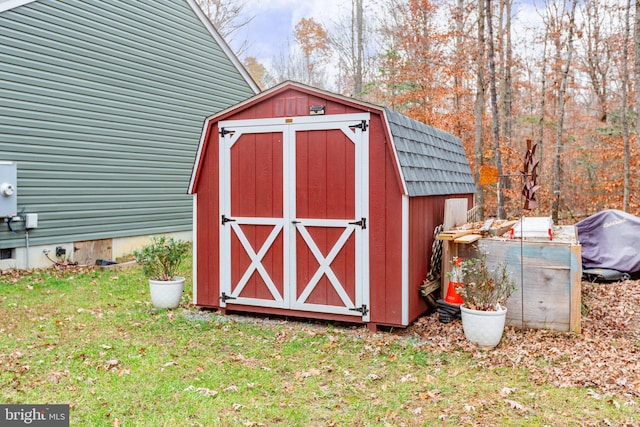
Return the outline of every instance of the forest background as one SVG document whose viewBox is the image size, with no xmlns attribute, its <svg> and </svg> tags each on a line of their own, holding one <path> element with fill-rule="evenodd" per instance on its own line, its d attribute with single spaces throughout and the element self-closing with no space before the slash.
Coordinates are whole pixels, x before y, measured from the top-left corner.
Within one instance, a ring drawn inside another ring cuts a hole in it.
<svg viewBox="0 0 640 427">
<path fill-rule="evenodd" d="M 240 35 L 254 17 L 246 0 L 196 0 L 263 90 L 289 79 L 393 109 L 432 126 L 450 132 L 462 140 L 477 183 L 477 221 L 487 217 L 552 216 L 555 223 L 571 223 L 603 209 L 620 209 L 640 216 L 640 142 L 637 137 L 640 124 L 640 0 L 486 0 L 352 0 L 343 2 L 343 11 L 326 22 L 311 16 L 298 20 L 285 46 L 267 62 L 247 54 L 249 41 Z M 525 6 L 530 16 L 520 19 Z M 527 154 L 532 160 L 525 165 Z"/>
</svg>

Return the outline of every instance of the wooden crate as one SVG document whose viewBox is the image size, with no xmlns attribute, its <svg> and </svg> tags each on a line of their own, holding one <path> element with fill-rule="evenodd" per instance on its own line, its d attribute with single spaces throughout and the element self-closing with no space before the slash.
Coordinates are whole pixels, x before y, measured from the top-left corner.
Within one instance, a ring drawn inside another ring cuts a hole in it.
<svg viewBox="0 0 640 427">
<path fill-rule="evenodd" d="M 507 325 L 517 327 L 546 329 L 581 333 L 581 248 L 577 240 L 564 230 L 565 238 L 552 241 L 520 240 L 513 240 L 493 238 L 483 238 L 472 244 L 458 244 L 457 252 L 463 259 L 476 256 L 479 247 L 487 252 L 487 265 L 492 266 L 506 260 L 508 269 L 516 283 L 516 290 L 508 301 Z"/>
</svg>

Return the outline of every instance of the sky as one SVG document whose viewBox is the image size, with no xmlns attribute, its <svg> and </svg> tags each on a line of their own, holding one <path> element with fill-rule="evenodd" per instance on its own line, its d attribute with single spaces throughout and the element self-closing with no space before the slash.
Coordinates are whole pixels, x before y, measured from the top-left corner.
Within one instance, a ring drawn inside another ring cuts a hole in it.
<svg viewBox="0 0 640 427">
<path fill-rule="evenodd" d="M 247 57 L 255 57 L 258 62 L 273 70 L 273 61 L 282 56 L 294 42 L 294 27 L 303 18 L 312 18 L 326 27 L 329 31 L 341 20 L 350 19 L 351 13 L 351 0 L 242 0 L 245 5 L 242 16 L 239 20 L 252 20 L 227 40 L 234 51 L 238 52 L 240 46 L 243 42 L 247 43 L 246 50 L 240 53 L 241 60 Z M 540 9 L 544 4 L 543 0 L 519 0 L 514 11 L 514 35 L 516 39 L 521 37 L 528 38 L 529 31 L 521 31 L 525 28 L 540 27 L 540 16 L 535 5 Z M 378 0 L 363 0 L 364 5 L 369 11 L 369 18 L 377 15 L 375 10 L 380 8 Z M 327 68 L 328 75 L 333 75 L 330 63 Z"/>
<path fill-rule="evenodd" d="M 248 51 L 241 57 L 250 56 L 256 57 L 260 62 L 273 59 L 281 52 L 286 50 L 288 42 L 293 44 L 293 34 L 295 25 L 303 18 L 312 18 L 329 28 L 342 17 L 348 17 L 351 13 L 351 1 L 347 0 L 244 0 L 245 6 L 243 13 L 243 19 L 253 19 L 234 36 L 230 43 L 235 51 L 244 40 L 248 41 Z M 518 3 L 517 19 L 530 25 L 539 25 L 539 16 L 534 7 L 536 0 L 525 0 Z M 375 8 L 377 1 L 364 0 L 365 8 Z"/>
<path fill-rule="evenodd" d="M 235 34 L 230 42 L 232 48 L 236 50 L 241 42 L 247 39 L 248 49 L 241 57 L 252 56 L 262 63 L 269 63 L 281 53 L 286 51 L 288 43 L 293 44 L 293 34 L 295 25 L 303 18 L 311 18 L 320 23 L 329 26 L 342 15 L 350 15 L 351 2 L 346 0 L 245 0 L 245 9 L 243 14 L 245 19 L 254 17 L 246 26 Z"/>
</svg>

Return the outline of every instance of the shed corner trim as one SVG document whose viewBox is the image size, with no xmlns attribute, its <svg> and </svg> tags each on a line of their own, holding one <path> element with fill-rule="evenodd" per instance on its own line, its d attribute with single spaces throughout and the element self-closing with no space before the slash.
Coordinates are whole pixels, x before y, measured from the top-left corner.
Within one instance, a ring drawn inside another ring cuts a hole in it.
<svg viewBox="0 0 640 427">
<path fill-rule="evenodd" d="M 399 178 L 402 190 L 402 195 L 405 196 L 409 195 L 408 189 L 404 175 L 401 166 L 398 154 L 396 148 L 394 139 L 389 122 L 387 114 L 386 109 L 382 109 L 382 116 L 384 119 L 383 124 L 384 122 L 385 132 L 389 140 L 394 159 L 396 172 Z"/>
</svg>

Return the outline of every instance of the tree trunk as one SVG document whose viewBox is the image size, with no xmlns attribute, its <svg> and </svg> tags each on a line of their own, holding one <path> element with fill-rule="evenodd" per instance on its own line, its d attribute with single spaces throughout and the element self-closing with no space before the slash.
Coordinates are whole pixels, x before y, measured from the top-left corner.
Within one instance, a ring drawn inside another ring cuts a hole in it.
<svg viewBox="0 0 640 427">
<path fill-rule="evenodd" d="M 538 121 L 538 145 L 537 150 L 539 158 L 539 163 L 538 170 L 540 174 L 544 174 L 543 160 L 544 158 L 543 154 L 544 150 L 544 126 L 545 112 L 546 90 L 546 79 L 547 57 L 547 35 L 545 34 L 543 46 L 541 72 L 540 115 Z"/>
<path fill-rule="evenodd" d="M 506 4 L 505 9 L 506 20 L 505 25 L 505 36 L 506 40 L 505 45 L 504 84 L 504 101 L 503 106 L 504 110 L 503 115 L 504 124 L 503 131 L 507 146 L 510 146 L 512 134 L 512 99 L 513 95 L 512 90 L 512 84 L 511 69 L 513 65 L 511 30 L 511 22 L 512 0 L 505 0 Z"/>
<path fill-rule="evenodd" d="M 461 120 L 462 114 L 461 98 L 462 90 L 462 82 L 461 71 L 463 68 L 462 62 L 464 57 L 463 48 L 463 40 L 464 22 L 463 18 L 464 14 L 464 0 L 457 0 L 454 17 L 456 25 L 455 51 L 456 53 L 456 68 L 454 72 L 454 110 L 456 119 L 456 123 L 455 127 L 457 136 L 461 138 L 462 126 Z"/>
<path fill-rule="evenodd" d="M 640 0 L 636 0 L 635 5 L 635 14 L 634 37 L 634 48 L 635 58 L 634 62 L 635 74 L 636 100 L 636 134 L 640 136 Z M 640 148 L 640 138 L 636 138 L 636 142 Z"/>
<path fill-rule="evenodd" d="M 630 172 L 630 160 L 629 131 L 627 99 L 627 92 L 629 76 L 628 75 L 628 49 L 630 30 L 630 15 L 631 1 L 627 0 L 625 15 L 625 22 L 622 55 L 622 88 L 621 99 L 622 129 L 624 148 L 624 174 L 623 197 L 623 210 L 628 213 L 630 202 L 630 181 L 631 177 Z"/>
<path fill-rule="evenodd" d="M 497 210 L 496 214 L 498 219 L 504 219 L 505 215 L 504 211 L 503 192 L 505 181 L 503 176 L 500 148 L 500 139 L 499 118 L 497 100 L 496 77 L 495 54 L 494 50 L 491 0 L 485 0 L 485 14 L 487 29 L 487 38 L 489 70 L 490 100 L 492 115 L 492 127 L 491 125 L 494 152 L 495 164 L 499 177 L 497 197 Z"/>
<path fill-rule="evenodd" d="M 563 149 L 563 143 L 562 138 L 565 107 L 565 96 L 567 88 L 569 71 L 570 67 L 573 50 L 573 40 L 575 17 L 575 11 L 577 0 L 572 0 L 572 6 L 569 18 L 569 30 L 567 40 L 567 58 L 565 66 L 562 72 L 561 80 L 558 103 L 558 121 L 556 135 L 556 147 L 555 154 L 553 183 L 554 199 L 552 206 L 552 218 L 554 222 L 558 224 L 561 192 L 561 188 L 563 184 L 561 161 Z"/>
<path fill-rule="evenodd" d="M 362 0 L 354 0 L 355 6 L 355 17 L 356 49 L 354 87 L 354 97 L 359 98 L 363 91 L 363 72 L 364 50 L 363 43 L 364 45 L 364 39 L 363 6 Z"/>
<path fill-rule="evenodd" d="M 475 175 L 475 180 L 478 184 L 480 176 L 480 168 L 483 164 L 483 125 L 484 103 L 484 64 L 485 60 L 484 55 L 485 38 L 484 33 L 484 0 L 478 0 L 478 26 L 477 35 L 478 39 L 477 44 L 476 65 L 477 69 L 476 82 L 476 96 L 474 112 L 475 128 L 475 164 L 476 168 Z M 482 186 L 476 185 L 475 203 L 478 208 L 476 220 L 480 221 L 485 219 L 485 203 L 484 190 Z"/>
</svg>

